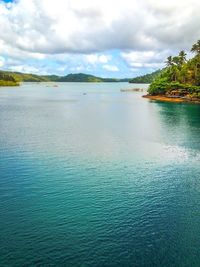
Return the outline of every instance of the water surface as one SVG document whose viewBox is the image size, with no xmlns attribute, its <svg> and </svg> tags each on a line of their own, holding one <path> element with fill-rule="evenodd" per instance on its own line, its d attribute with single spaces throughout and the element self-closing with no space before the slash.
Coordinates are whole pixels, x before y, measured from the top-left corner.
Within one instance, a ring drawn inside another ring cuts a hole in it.
<svg viewBox="0 0 200 267">
<path fill-rule="evenodd" d="M 164 103 L 153 102 L 141 97 L 142 93 L 121 93 L 120 89 L 146 86 L 123 83 L 100 83 L 96 84 L 80 83 L 63 83 L 56 87 L 44 84 L 27 84 L 17 88 L 0 88 L 0 262 L 0 266 L 143 266 L 200 266 L 200 179 L 200 105 Z"/>
</svg>

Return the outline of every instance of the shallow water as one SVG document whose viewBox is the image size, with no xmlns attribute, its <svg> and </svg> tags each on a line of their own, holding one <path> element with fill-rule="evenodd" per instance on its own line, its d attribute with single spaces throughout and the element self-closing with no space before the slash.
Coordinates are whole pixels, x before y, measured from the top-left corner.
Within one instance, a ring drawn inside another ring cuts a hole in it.
<svg viewBox="0 0 200 267">
<path fill-rule="evenodd" d="M 152 102 L 141 97 L 142 93 L 122 93 L 119 89 L 138 87 L 143 85 L 130 85 L 126 83 L 63 83 L 56 87 L 48 87 L 44 84 L 27 84 L 19 88 L 0 88 L 0 238 L 0 266 L 153 266 L 200 266 L 200 139 L 200 105 L 164 103 Z"/>
</svg>

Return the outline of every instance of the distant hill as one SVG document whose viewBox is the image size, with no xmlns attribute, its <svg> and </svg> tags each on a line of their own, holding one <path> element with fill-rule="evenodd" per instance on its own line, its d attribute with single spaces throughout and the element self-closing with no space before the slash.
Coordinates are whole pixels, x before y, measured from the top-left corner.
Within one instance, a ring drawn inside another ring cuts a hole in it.
<svg viewBox="0 0 200 267">
<path fill-rule="evenodd" d="M 67 76 L 61 77 L 56 81 L 65 82 L 127 82 L 130 80 L 128 79 L 123 79 L 107 78 L 96 77 L 96 76 L 86 74 L 82 73 L 77 73 L 79 74 L 68 74 Z"/>
<path fill-rule="evenodd" d="M 129 82 L 132 83 L 151 83 L 161 74 L 162 70 L 158 70 L 152 73 L 141 76 L 136 77 L 130 80 Z"/>
<path fill-rule="evenodd" d="M 29 74 L 17 72 L 4 71 L 0 71 L 0 72 L 2 75 L 6 75 L 13 78 L 15 81 L 20 82 L 127 82 L 130 80 L 128 79 L 122 79 L 108 78 L 104 78 L 98 77 L 91 75 L 82 73 L 74 74 L 69 74 L 65 76 L 49 75 L 43 75 Z"/>
<path fill-rule="evenodd" d="M 61 77 L 56 81 L 63 82 L 102 82 L 103 80 L 104 79 L 95 76 L 81 73 L 77 74 L 68 74 L 67 76 Z"/>
</svg>

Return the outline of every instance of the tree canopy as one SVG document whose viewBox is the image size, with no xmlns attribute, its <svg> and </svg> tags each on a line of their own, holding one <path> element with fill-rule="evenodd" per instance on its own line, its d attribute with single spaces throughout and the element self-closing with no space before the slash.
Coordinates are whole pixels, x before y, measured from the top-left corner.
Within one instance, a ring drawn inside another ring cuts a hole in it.
<svg viewBox="0 0 200 267">
<path fill-rule="evenodd" d="M 184 91 L 185 93 L 194 97 L 200 98 L 200 39 L 191 47 L 191 52 L 194 53 L 194 57 L 188 60 L 186 59 L 187 54 L 184 50 L 180 51 L 177 56 L 169 56 L 165 62 L 166 66 L 151 84 L 148 90 L 149 94 L 152 95 L 164 94 L 168 94 L 174 90 L 179 90 L 180 94 Z"/>
</svg>

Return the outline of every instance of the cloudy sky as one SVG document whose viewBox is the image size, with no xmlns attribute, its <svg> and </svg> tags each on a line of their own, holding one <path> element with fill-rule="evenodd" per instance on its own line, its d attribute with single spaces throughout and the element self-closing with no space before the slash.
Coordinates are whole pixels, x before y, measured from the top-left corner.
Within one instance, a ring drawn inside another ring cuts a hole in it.
<svg viewBox="0 0 200 267">
<path fill-rule="evenodd" d="M 157 0 L 60 0 L 18 0 L 14 1 L 0 0 L 0 69 L 35 73 L 67 75 L 65 74 L 83 72 L 105 77 L 132 77 L 153 71 L 163 66 L 163 62 L 168 55 L 174 55 L 181 49 L 189 50 L 191 46 L 200 36 L 200 0 L 169 0 L 165 1 Z"/>
</svg>

